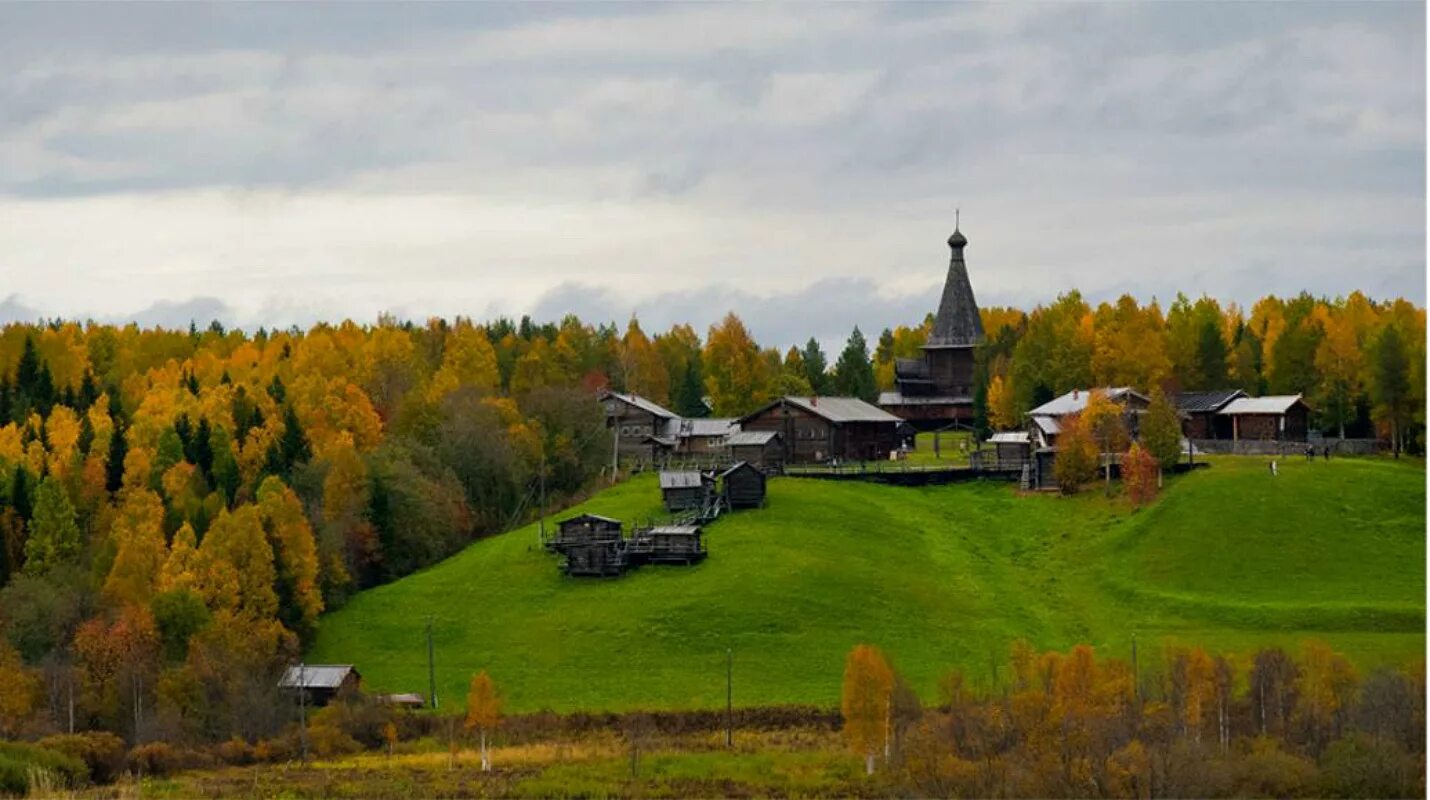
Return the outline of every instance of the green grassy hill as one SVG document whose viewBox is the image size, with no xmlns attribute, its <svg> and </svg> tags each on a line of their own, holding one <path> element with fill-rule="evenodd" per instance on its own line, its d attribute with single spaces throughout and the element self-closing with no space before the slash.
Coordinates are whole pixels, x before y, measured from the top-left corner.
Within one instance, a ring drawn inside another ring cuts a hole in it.
<svg viewBox="0 0 1430 800">
<path fill-rule="evenodd" d="M 790 478 L 772 480 L 768 508 L 724 517 L 708 529 L 709 560 L 694 568 L 647 567 L 614 581 L 567 579 L 558 574 L 556 558 L 538 547 L 535 525 L 481 542 L 430 569 L 361 595 L 324 619 L 309 661 L 354 663 L 376 691 L 427 691 L 424 619 L 433 617 L 439 695 L 444 705 L 462 703 L 471 673 L 485 667 L 502 688 L 510 711 L 724 707 L 725 648 L 734 651 L 736 704 L 837 703 L 844 654 L 858 641 L 880 644 L 917 689 L 932 699 L 939 676 L 957 664 L 979 683 L 1006 676 L 1007 645 L 1020 636 L 1045 649 L 1089 642 L 1105 654 L 1127 655 L 1135 632 L 1148 670 L 1161 644 L 1176 642 L 1241 653 L 1271 642 L 1294 648 L 1311 636 L 1325 639 L 1363 665 L 1409 662 L 1424 652 L 1426 495 L 1424 463 L 1343 459 L 1309 464 L 1291 459 L 1273 480 L 1261 458 L 1222 458 L 1207 470 L 1171 480 L 1156 506 L 1136 512 L 1094 490 L 1074 498 L 1017 495 L 1008 483 L 982 483 L 914 489 Z M 643 476 L 604 492 L 577 508 L 629 520 L 661 515 L 654 476 Z"/>
</svg>

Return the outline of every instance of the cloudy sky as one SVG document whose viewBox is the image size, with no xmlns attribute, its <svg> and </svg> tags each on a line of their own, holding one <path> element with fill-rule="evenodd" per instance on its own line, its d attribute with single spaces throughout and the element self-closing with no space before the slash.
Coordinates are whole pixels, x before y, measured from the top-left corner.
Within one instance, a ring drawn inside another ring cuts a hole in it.
<svg viewBox="0 0 1430 800">
<path fill-rule="evenodd" d="M 961 209 L 972 279 L 981 303 L 1033 305 L 1075 287 L 1096 301 L 1126 292 L 1167 302 L 1178 290 L 1246 303 L 1267 292 L 1425 297 L 1426 53 L 1424 4 L 1372 3 L 866 4 L 24 5 L 0 5 L 0 320 L 49 316 L 281 325 L 342 317 L 561 314 L 624 322 L 635 311 L 648 329 L 687 320 L 702 326 L 733 308 L 771 345 L 915 321 L 937 304 L 956 207 Z"/>
</svg>

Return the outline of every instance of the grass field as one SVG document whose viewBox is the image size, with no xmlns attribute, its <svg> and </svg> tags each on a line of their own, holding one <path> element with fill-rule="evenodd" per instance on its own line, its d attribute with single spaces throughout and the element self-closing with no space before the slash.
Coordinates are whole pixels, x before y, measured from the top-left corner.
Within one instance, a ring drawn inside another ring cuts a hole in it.
<svg viewBox="0 0 1430 800">
<path fill-rule="evenodd" d="M 309 662 L 355 663 L 375 691 L 427 691 L 424 619 L 433 618 L 439 696 L 444 708 L 461 703 L 472 672 L 487 668 L 505 695 L 509 711 L 724 707 L 726 647 L 733 651 L 735 704 L 837 704 L 844 655 L 855 642 L 878 643 L 921 694 L 933 699 L 939 676 L 959 665 L 978 683 L 1005 679 L 1008 644 L 1020 636 L 1045 649 L 1090 642 L 1103 654 L 1128 655 L 1135 632 L 1145 671 L 1152 669 L 1158 647 L 1171 641 L 1242 653 L 1268 643 L 1292 648 L 1311 636 L 1327 640 L 1362 666 L 1410 662 L 1424 653 L 1425 473 L 1423 462 L 1361 459 L 1285 463 L 1275 479 L 1260 458 L 1220 458 L 1209 469 L 1170 479 L 1160 502 L 1139 512 L 1093 488 L 1077 497 L 1021 496 L 1009 484 L 992 482 L 915 489 L 791 478 L 771 481 L 768 508 L 728 516 L 708 528 L 709 560 L 694 568 L 647 567 L 614 581 L 572 580 L 558 575 L 556 558 L 539 549 L 535 525 L 480 542 L 435 567 L 357 596 L 347 607 L 324 617 Z M 578 508 L 631 520 L 660 514 L 654 476 L 642 476 L 600 494 Z"/>
</svg>

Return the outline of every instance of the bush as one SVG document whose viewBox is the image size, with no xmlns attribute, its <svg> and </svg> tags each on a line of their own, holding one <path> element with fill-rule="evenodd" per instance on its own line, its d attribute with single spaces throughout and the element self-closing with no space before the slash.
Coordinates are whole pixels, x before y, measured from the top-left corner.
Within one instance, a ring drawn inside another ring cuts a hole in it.
<svg viewBox="0 0 1430 800">
<path fill-rule="evenodd" d="M 141 775 L 164 776 L 171 775 L 181 771 L 214 766 L 215 760 L 208 755 L 190 750 L 182 750 L 164 742 L 153 742 L 135 746 L 128 753 L 128 764 L 130 769 Z"/>
<path fill-rule="evenodd" d="M 126 745 L 122 738 L 109 732 L 92 731 L 75 734 L 53 735 L 40 740 L 38 746 L 81 760 L 87 767 L 90 780 L 95 783 L 105 784 L 113 782 L 123 773 L 126 763 Z"/>
<path fill-rule="evenodd" d="M 320 723 L 309 726 L 308 733 L 313 753 L 322 758 L 328 758 L 360 752 L 363 748 L 360 743 L 337 726 L 325 723 Z"/>
<path fill-rule="evenodd" d="M 224 763 L 234 766 L 241 766 L 252 764 L 255 760 L 255 748 L 239 736 L 234 736 L 233 738 L 218 745 L 214 748 L 216 756 Z"/>
<path fill-rule="evenodd" d="M 29 792 L 32 774 L 39 773 L 47 774 L 51 780 L 68 787 L 76 788 L 87 784 L 89 771 L 84 762 L 77 758 L 33 744 L 18 742 L 0 742 L 0 793 L 24 796 Z"/>
</svg>

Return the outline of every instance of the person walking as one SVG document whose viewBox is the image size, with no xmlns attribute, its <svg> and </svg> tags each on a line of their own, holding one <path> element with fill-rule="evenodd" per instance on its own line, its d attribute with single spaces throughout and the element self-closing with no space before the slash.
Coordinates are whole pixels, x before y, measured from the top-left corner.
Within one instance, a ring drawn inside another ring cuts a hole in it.
<svg viewBox="0 0 1430 800">
<path fill-rule="evenodd" d="M 1270 462 L 1269 468 L 1272 476 L 1275 477 L 1278 475 L 1278 469 L 1276 460 L 1273 458 Z"/>
</svg>

